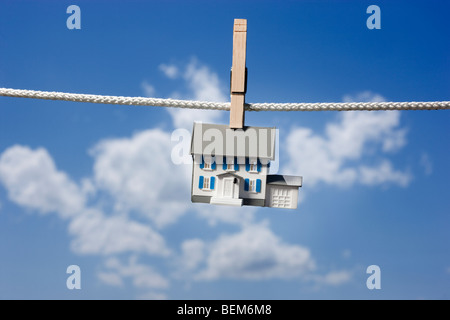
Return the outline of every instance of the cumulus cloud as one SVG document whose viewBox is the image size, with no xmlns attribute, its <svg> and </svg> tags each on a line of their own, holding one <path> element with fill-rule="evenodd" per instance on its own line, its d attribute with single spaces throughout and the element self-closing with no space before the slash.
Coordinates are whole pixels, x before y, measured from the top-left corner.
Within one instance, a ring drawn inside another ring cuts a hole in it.
<svg viewBox="0 0 450 320">
<path fill-rule="evenodd" d="M 167 256 L 170 252 L 166 245 L 164 238 L 149 226 L 132 220 L 124 216 L 107 216 L 95 209 L 85 209 L 83 212 L 73 217 L 69 225 L 69 233 L 74 236 L 71 247 L 74 252 L 81 254 L 110 255 L 131 252 L 138 252 L 153 255 Z"/>
<path fill-rule="evenodd" d="M 429 155 L 426 153 L 422 153 L 422 154 L 420 158 L 420 164 L 423 168 L 424 170 L 424 174 L 427 176 L 431 175 L 433 171 L 433 165 Z"/>
<path fill-rule="evenodd" d="M 411 174 L 407 172 L 402 172 L 394 170 L 391 163 L 387 160 L 383 160 L 378 166 L 372 167 L 363 166 L 363 165 L 359 167 L 359 183 L 367 185 L 377 185 L 387 183 L 394 183 L 404 187 L 408 185 L 412 178 Z"/>
<path fill-rule="evenodd" d="M 286 138 L 287 144 L 287 149 L 290 159 L 289 170 L 304 176 L 305 182 L 312 186 L 320 182 L 341 186 L 348 186 L 356 183 L 371 185 L 390 183 L 407 186 L 412 178 L 410 172 L 395 170 L 390 161 L 378 155 L 397 151 L 406 144 L 406 129 L 400 127 L 400 112 L 396 111 L 355 111 L 340 113 L 336 121 L 327 124 L 323 135 L 315 134 L 310 128 L 293 128 Z M 369 156 L 379 160 L 375 165 L 365 164 L 365 159 Z M 372 101 L 384 100 L 380 95 L 373 95 Z M 369 99 L 367 91 L 362 98 Z M 352 100 L 348 95 L 345 99 Z"/>
<path fill-rule="evenodd" d="M 353 95 L 351 94 L 347 94 L 342 97 L 343 102 L 383 102 L 387 100 L 381 95 L 376 93 L 374 93 L 369 90 L 365 90 L 365 91 L 360 92 Z"/>
<path fill-rule="evenodd" d="M 206 245 L 203 240 L 199 239 L 190 239 L 184 241 L 181 246 L 182 254 L 180 258 L 180 264 L 184 269 L 189 270 L 195 270 L 203 261 L 205 257 L 206 251 Z"/>
<path fill-rule="evenodd" d="M 262 224 L 254 224 L 244 227 L 239 233 L 222 235 L 218 239 L 208 246 L 205 261 L 206 267 L 198 273 L 196 277 L 200 280 L 211 280 L 222 278 L 256 280 L 272 278 L 294 278 L 310 272 L 315 269 L 315 263 L 308 249 L 301 246 L 288 244 L 284 242 L 270 230 L 269 226 Z M 195 250 L 203 251 L 203 247 L 198 241 L 195 244 Z M 192 243 L 184 243 L 183 246 L 192 246 Z M 198 259 L 194 262 L 199 265 Z"/>
<path fill-rule="evenodd" d="M 202 65 L 197 59 L 193 58 L 187 66 L 183 75 L 188 87 L 192 93 L 192 98 L 196 100 L 209 101 L 221 102 L 228 101 L 224 93 L 225 91 L 221 83 L 217 74 L 209 69 L 206 65 Z"/>
<path fill-rule="evenodd" d="M 228 100 L 226 87 L 219 81 L 219 76 L 208 67 L 200 62 L 196 58 L 192 58 L 187 65 L 179 67 L 173 64 L 162 64 L 158 67 L 168 79 L 176 79 L 181 78 L 183 81 L 183 87 L 178 90 L 172 92 L 169 96 L 175 99 L 187 99 L 217 102 L 224 102 Z M 211 122 L 218 122 L 221 118 L 223 113 L 217 111 L 171 108 L 166 109 L 172 117 L 174 127 L 179 128 L 184 128 L 191 130 L 194 121 Z M 149 96 L 148 94 L 144 88 L 145 93 Z"/>
<path fill-rule="evenodd" d="M 78 185 L 71 181 L 67 174 L 57 169 L 51 157 L 45 149 L 41 148 L 33 150 L 25 146 L 16 145 L 9 148 L 1 154 L 0 161 L 0 180 L 5 186 L 8 192 L 8 197 L 14 202 L 26 208 L 36 210 L 42 213 L 47 213 L 54 212 L 65 218 L 72 216 L 81 211 L 85 203 L 85 199 Z"/>
<path fill-rule="evenodd" d="M 156 271 L 151 267 L 145 264 L 139 263 L 137 256 L 131 256 L 126 263 L 123 263 L 116 257 L 109 258 L 105 261 L 103 269 L 98 274 L 98 278 L 105 284 L 113 286 L 124 286 L 124 282 L 128 279 L 130 280 L 134 287 L 144 289 L 147 291 L 139 297 L 142 299 L 165 299 L 167 295 L 154 290 L 163 290 L 168 288 L 170 284 L 169 280 Z"/>
<path fill-rule="evenodd" d="M 164 63 L 159 65 L 159 68 L 165 75 L 167 77 L 170 79 L 175 79 L 178 77 L 179 73 L 178 67 L 176 65 L 170 64 L 164 64 Z"/>
<path fill-rule="evenodd" d="M 346 283 L 350 281 L 352 276 L 352 272 L 347 270 L 342 270 L 340 271 L 332 271 L 322 276 L 314 276 L 314 281 L 316 285 L 326 285 L 337 286 Z"/>
<path fill-rule="evenodd" d="M 117 214 L 107 215 L 99 208 L 88 207 L 85 195 L 94 193 L 98 186 L 93 184 L 91 179 L 83 179 L 80 184 L 75 183 L 63 172 L 57 169 L 52 158 L 45 149 L 41 148 L 34 150 L 25 146 L 14 146 L 4 151 L 0 156 L 0 180 L 4 185 L 11 200 L 19 205 L 29 209 L 44 213 L 55 213 L 59 216 L 69 221 L 69 233 L 72 237 L 71 248 L 75 253 L 80 254 L 111 256 L 128 253 L 152 255 L 167 257 L 171 254 L 163 237 L 148 225 L 132 219 L 126 214 Z M 114 265 L 103 273 L 98 274 L 101 280 L 112 285 L 121 285 L 123 275 L 133 277 L 133 283 L 139 287 L 150 287 L 167 288 L 167 281 L 159 276 L 148 267 L 137 265 L 133 259 L 128 267 Z"/>
<path fill-rule="evenodd" d="M 175 222 L 187 209 L 187 199 L 190 199 L 190 167 L 182 165 L 178 167 L 172 163 L 170 154 L 171 138 L 169 134 L 158 129 L 141 131 L 130 138 L 102 140 L 90 151 L 94 158 L 94 175 L 93 180 L 98 189 L 108 192 L 112 197 L 117 212 L 134 210 L 152 221 L 159 227 Z"/>
<path fill-rule="evenodd" d="M 141 83 L 141 87 L 144 92 L 145 96 L 150 97 L 154 97 L 156 92 L 155 87 L 150 84 L 146 81 L 144 81 Z"/>
</svg>

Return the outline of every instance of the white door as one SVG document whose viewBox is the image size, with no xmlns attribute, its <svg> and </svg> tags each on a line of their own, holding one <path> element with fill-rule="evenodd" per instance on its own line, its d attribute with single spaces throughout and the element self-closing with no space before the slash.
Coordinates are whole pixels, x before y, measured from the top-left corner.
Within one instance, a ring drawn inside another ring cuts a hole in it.
<svg viewBox="0 0 450 320">
<path fill-rule="evenodd" d="M 232 198 L 234 193 L 234 178 L 224 178 L 223 185 L 223 197 L 228 198 Z"/>
</svg>

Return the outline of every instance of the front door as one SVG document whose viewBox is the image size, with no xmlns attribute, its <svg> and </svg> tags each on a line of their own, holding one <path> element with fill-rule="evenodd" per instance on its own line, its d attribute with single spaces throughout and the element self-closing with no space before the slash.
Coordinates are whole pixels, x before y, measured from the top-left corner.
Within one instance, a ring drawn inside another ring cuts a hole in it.
<svg viewBox="0 0 450 320">
<path fill-rule="evenodd" d="M 226 198 L 233 198 L 234 190 L 234 178 L 224 178 L 223 187 L 223 197 Z"/>
</svg>

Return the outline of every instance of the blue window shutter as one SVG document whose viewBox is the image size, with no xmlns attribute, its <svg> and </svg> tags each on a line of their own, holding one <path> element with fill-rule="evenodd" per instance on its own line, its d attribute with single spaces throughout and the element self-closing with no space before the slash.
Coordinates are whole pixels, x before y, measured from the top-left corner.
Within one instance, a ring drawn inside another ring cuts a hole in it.
<svg viewBox="0 0 450 320">
<path fill-rule="evenodd" d="M 205 177 L 201 176 L 199 178 L 199 189 L 203 189 L 203 184 L 204 178 Z"/>
<path fill-rule="evenodd" d="M 211 168 L 213 170 L 217 169 L 216 168 L 216 161 L 214 161 L 213 163 L 212 161 Z"/>
<path fill-rule="evenodd" d="M 245 191 L 249 191 L 249 179 L 245 179 L 244 188 Z"/>
<path fill-rule="evenodd" d="M 226 170 L 227 168 L 226 157 L 223 157 L 223 170 Z"/>
<path fill-rule="evenodd" d="M 256 192 L 261 192 L 261 179 L 257 179 L 256 182 Z"/>
<path fill-rule="evenodd" d="M 257 163 L 257 171 L 260 172 L 261 170 L 261 163 L 258 158 Z"/>
<path fill-rule="evenodd" d="M 247 158 L 245 159 L 246 165 L 246 171 L 249 171 L 250 170 L 250 166 L 249 159 Z"/>
<path fill-rule="evenodd" d="M 201 158 L 200 169 L 203 169 L 204 167 L 204 160 L 203 155 Z"/>
<path fill-rule="evenodd" d="M 238 161 L 236 156 L 234 159 L 234 169 L 235 171 L 239 171 L 239 166 Z"/>
<path fill-rule="evenodd" d="M 215 177 L 211 177 L 210 180 L 210 189 L 213 190 L 214 189 L 215 181 Z"/>
</svg>

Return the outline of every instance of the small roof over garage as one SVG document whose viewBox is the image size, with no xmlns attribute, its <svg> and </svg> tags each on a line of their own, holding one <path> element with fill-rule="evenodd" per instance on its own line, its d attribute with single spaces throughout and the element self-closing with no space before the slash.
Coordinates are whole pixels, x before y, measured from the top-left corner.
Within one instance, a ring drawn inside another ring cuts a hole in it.
<svg viewBox="0 0 450 320">
<path fill-rule="evenodd" d="M 302 185 L 302 177 L 300 176 L 280 175 L 267 175 L 267 184 L 270 185 L 277 185 L 286 186 L 301 187 Z"/>
</svg>

